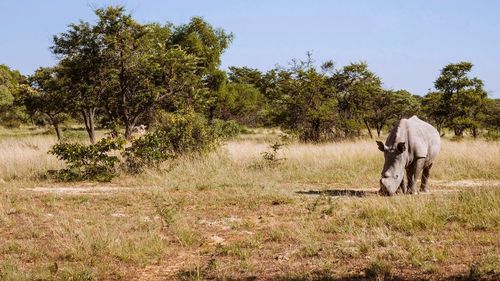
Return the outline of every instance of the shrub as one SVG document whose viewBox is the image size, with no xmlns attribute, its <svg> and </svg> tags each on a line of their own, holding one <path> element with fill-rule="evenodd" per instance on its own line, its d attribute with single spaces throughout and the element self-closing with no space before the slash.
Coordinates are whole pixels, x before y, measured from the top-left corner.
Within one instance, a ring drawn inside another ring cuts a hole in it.
<svg viewBox="0 0 500 281">
<path fill-rule="evenodd" d="M 115 139 L 105 138 L 94 144 L 88 145 L 77 143 L 60 143 L 53 146 L 48 153 L 55 155 L 58 159 L 66 162 L 68 168 L 55 171 L 49 171 L 49 174 L 59 180 L 66 181 L 91 180 L 104 181 L 109 181 L 117 175 L 116 165 L 119 161 L 118 157 L 109 155 L 109 153 L 115 150 L 121 150 L 125 142 L 121 139 Z"/>
<path fill-rule="evenodd" d="M 270 168 L 274 168 L 280 165 L 286 158 L 282 158 L 278 157 L 278 153 L 283 147 L 287 145 L 287 143 L 285 143 L 275 142 L 269 146 L 269 150 L 261 153 L 262 157 L 262 159 L 252 164 L 250 167 L 256 169 Z"/>
<path fill-rule="evenodd" d="M 486 140 L 496 141 L 500 140 L 500 132 L 493 130 L 489 130 L 484 136 Z"/>
<path fill-rule="evenodd" d="M 215 149 L 220 143 L 221 137 L 213 125 L 209 125 L 204 117 L 191 111 L 184 114 L 173 114 L 166 120 L 166 124 L 155 131 L 144 136 L 134 141 L 130 147 L 126 149 L 124 154 L 127 171 L 134 173 L 140 172 L 147 167 L 157 167 L 166 160 L 173 159 L 182 154 L 193 153 L 203 153 Z"/>
<path fill-rule="evenodd" d="M 167 160 L 176 157 L 171 144 L 168 140 L 168 135 L 164 130 L 159 130 L 147 134 L 133 141 L 131 146 L 127 148 L 124 153 L 125 160 L 124 164 L 127 171 L 133 173 L 139 173 L 146 167 L 155 167 Z"/>
<path fill-rule="evenodd" d="M 239 134 L 248 132 L 248 129 L 241 125 L 237 122 L 233 120 L 226 121 L 218 119 L 217 119 L 213 121 L 213 128 L 215 132 L 214 133 L 222 139 L 227 140 L 234 138 L 239 135 Z"/>
</svg>

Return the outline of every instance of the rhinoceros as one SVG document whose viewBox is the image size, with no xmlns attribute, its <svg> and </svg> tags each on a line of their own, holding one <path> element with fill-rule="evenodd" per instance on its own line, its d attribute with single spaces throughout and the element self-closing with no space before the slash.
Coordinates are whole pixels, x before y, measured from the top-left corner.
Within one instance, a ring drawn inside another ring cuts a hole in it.
<svg viewBox="0 0 500 281">
<path fill-rule="evenodd" d="M 417 180 L 422 172 L 420 191 L 427 192 L 429 188 L 428 181 L 433 163 L 440 150 L 440 136 L 437 130 L 431 125 L 421 120 L 416 115 L 408 119 L 401 119 L 395 125 L 384 143 L 377 141 L 378 147 L 384 154 L 385 162 L 381 173 L 380 186 L 380 193 L 386 195 L 390 196 L 400 191 L 407 193 L 414 194 L 418 193 L 416 186 Z M 408 186 L 405 185 L 404 178 L 404 171 L 406 171 Z"/>
</svg>

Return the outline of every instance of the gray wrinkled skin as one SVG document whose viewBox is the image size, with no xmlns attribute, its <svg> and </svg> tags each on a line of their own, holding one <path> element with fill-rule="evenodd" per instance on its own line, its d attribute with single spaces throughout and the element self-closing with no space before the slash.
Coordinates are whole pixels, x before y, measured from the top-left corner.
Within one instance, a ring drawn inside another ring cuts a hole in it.
<svg viewBox="0 0 500 281">
<path fill-rule="evenodd" d="M 413 194 L 418 193 L 416 186 L 417 179 L 422 175 L 420 191 L 424 192 L 428 192 L 428 180 L 433 162 L 440 151 L 440 136 L 437 130 L 431 125 L 421 120 L 418 117 L 414 116 L 408 119 L 401 119 L 394 127 L 391 131 L 385 143 L 377 141 L 379 149 L 384 152 L 385 163 L 381 174 L 380 185 L 380 193 L 391 196 L 398 192 Z M 405 169 L 406 171 L 408 185 L 405 185 L 404 174 Z"/>
</svg>

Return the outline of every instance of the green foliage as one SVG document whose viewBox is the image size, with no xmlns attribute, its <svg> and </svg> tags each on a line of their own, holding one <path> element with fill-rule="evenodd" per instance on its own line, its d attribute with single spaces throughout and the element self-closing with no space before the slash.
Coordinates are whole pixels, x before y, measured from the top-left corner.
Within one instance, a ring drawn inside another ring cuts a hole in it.
<svg viewBox="0 0 500 281">
<path fill-rule="evenodd" d="M 172 114 L 167 123 L 163 129 L 167 135 L 173 151 L 176 154 L 195 152 L 206 152 L 212 150 L 217 147 L 220 142 L 218 137 L 215 133 L 212 126 L 209 125 L 207 121 L 203 116 L 192 111 L 188 111 L 183 114 Z"/>
<path fill-rule="evenodd" d="M 261 93 L 258 88 L 251 84 L 237 83 L 229 83 L 219 93 L 213 104 L 213 114 L 216 118 L 226 120 L 236 120 L 238 123 L 250 126 L 254 126 L 262 124 L 262 118 L 261 113 L 264 103 L 264 97 Z"/>
<path fill-rule="evenodd" d="M 270 145 L 269 144 L 268 150 L 261 153 L 262 159 L 257 161 L 250 166 L 250 167 L 255 169 L 274 168 L 278 167 L 287 158 L 283 158 L 279 157 L 279 153 L 282 149 L 283 147 L 287 145 L 287 143 L 277 141 Z"/>
<path fill-rule="evenodd" d="M 277 124 L 290 131 L 297 134 L 302 141 L 318 142 L 360 136 L 364 124 L 369 129 L 369 119 L 371 115 L 373 104 L 373 96 L 382 91 L 380 79 L 370 71 L 365 63 L 353 63 L 336 70 L 333 63 L 329 61 L 325 62 L 320 71 L 315 67 L 310 55 L 306 61 L 293 61 L 292 68 L 276 70 L 265 77 L 266 81 L 262 83 L 268 87 L 266 97 L 271 97 L 270 112 Z"/>
<path fill-rule="evenodd" d="M 276 142 L 269 146 L 270 150 L 271 151 L 266 151 L 262 153 L 262 158 L 266 161 L 270 163 L 272 164 L 270 165 L 275 165 L 281 161 L 285 159 L 286 158 L 279 158 L 278 156 L 278 152 L 287 144 Z"/>
<path fill-rule="evenodd" d="M 272 113 L 276 123 L 280 125 L 285 129 L 297 134 L 302 141 L 308 141 L 317 142 L 326 140 L 332 128 L 338 120 L 336 113 L 337 102 L 334 98 L 334 89 L 329 82 L 328 77 L 314 68 L 311 61 L 307 61 L 298 63 L 290 69 L 277 72 L 273 84 L 278 99 L 274 100 L 272 105 L 273 109 Z"/>
<path fill-rule="evenodd" d="M 96 9 L 97 24 L 82 22 L 70 25 L 68 31 L 55 36 L 52 51 L 61 58 L 59 65 L 60 73 L 66 92 L 72 99 L 75 110 L 83 119 L 91 141 L 93 142 L 94 120 L 97 114 L 104 115 L 97 118 L 105 127 L 115 130 L 119 125 L 124 127 L 126 139 L 131 139 L 133 128 L 138 124 L 147 124 L 158 108 L 171 112 L 192 107 L 201 112 L 212 103 L 213 96 L 217 96 L 219 87 L 223 82 L 218 85 L 210 85 L 210 79 L 219 73 L 220 57 L 231 41 L 232 35 L 213 27 L 201 18 L 193 18 L 188 24 L 177 26 L 170 24 L 162 25 L 157 23 L 143 24 L 137 22 L 122 6 Z"/>
<path fill-rule="evenodd" d="M 243 126 L 241 125 L 237 122 L 233 120 L 226 121 L 218 119 L 214 119 L 212 123 L 213 131 L 214 129 L 214 134 L 220 138 L 222 140 L 228 140 L 232 139 L 236 137 L 242 133 L 247 132 L 247 129 Z"/>
<path fill-rule="evenodd" d="M 169 116 L 164 126 L 138 139 L 133 141 L 131 146 L 125 150 L 125 166 L 129 172 L 139 172 L 148 167 L 157 167 L 162 163 L 170 159 L 174 159 L 180 155 L 190 153 L 202 153 L 210 151 L 216 148 L 219 144 L 223 133 L 228 134 L 231 132 L 217 131 L 213 125 L 208 124 L 204 117 L 191 111 L 181 114 L 173 114 Z"/>
<path fill-rule="evenodd" d="M 455 136 L 462 136 L 465 130 L 470 129 L 473 136 L 476 137 L 482 122 L 484 122 L 488 105 L 488 99 L 481 80 L 475 77 L 471 78 L 469 74 L 472 69 L 473 64 L 469 62 L 458 62 L 460 63 L 446 65 L 441 71 L 440 75 L 434 84 L 437 91 L 430 93 L 424 98 L 423 107 L 427 115 L 440 127 L 444 125 L 453 130 Z"/>
<path fill-rule="evenodd" d="M 168 136 L 166 132 L 162 130 L 158 130 L 151 133 L 149 133 L 133 141 L 131 146 L 127 148 L 124 153 L 125 161 L 124 165 L 127 171 L 133 173 L 137 173 L 143 171 L 144 168 L 149 167 L 158 167 L 159 165 L 167 160 L 175 157 L 171 144 L 168 140 Z"/>
<path fill-rule="evenodd" d="M 63 83 L 63 79 L 59 76 L 57 67 L 50 68 L 38 68 L 33 75 L 28 78 L 29 84 L 31 85 L 23 85 L 20 88 L 20 102 L 25 106 L 27 111 L 33 118 L 40 117 L 46 119 L 54 128 L 57 134 L 58 140 L 62 140 L 61 124 L 69 118 L 68 112 L 71 112 L 71 100 L 67 97 Z"/>
<path fill-rule="evenodd" d="M 51 171 L 51 173 L 56 179 L 64 181 L 96 180 L 99 181 L 109 181 L 117 175 L 116 165 L 119 161 L 119 157 L 110 155 L 111 151 L 121 150 L 125 142 L 121 139 L 116 139 L 104 138 L 95 144 L 87 145 L 76 143 L 62 143 L 54 145 L 48 153 L 55 155 L 58 159 L 66 162 L 68 168 L 56 171 Z"/>
<path fill-rule="evenodd" d="M 500 139 L 500 132 L 493 130 L 488 130 L 488 132 L 483 136 L 488 140 L 495 141 L 499 141 Z"/>
<path fill-rule="evenodd" d="M 228 78 L 231 83 L 242 84 L 247 84 L 252 85 L 256 87 L 260 87 L 262 82 L 262 73 L 257 69 L 255 69 L 247 67 L 241 67 L 229 66 Z"/>
<path fill-rule="evenodd" d="M 380 137 L 381 131 L 383 127 L 396 121 L 402 118 L 408 118 L 414 115 L 418 115 L 420 111 L 420 101 L 413 95 L 407 91 L 403 90 L 394 91 L 390 90 L 382 90 L 380 91 L 375 91 L 370 100 L 370 107 L 373 109 L 365 111 L 365 120 L 370 126 L 375 128 L 379 137 Z"/>
<path fill-rule="evenodd" d="M 228 34 L 222 29 L 214 28 L 201 17 L 193 17 L 189 23 L 175 27 L 172 35 L 168 38 L 167 43 L 170 46 L 180 46 L 180 48 L 197 57 L 198 59 L 199 70 L 204 73 L 208 73 L 217 68 L 220 64 L 220 59 L 222 54 L 227 48 L 231 42 L 233 37 L 233 34 Z"/>
<path fill-rule="evenodd" d="M 27 122 L 27 114 L 22 106 L 16 102 L 19 97 L 19 88 L 21 84 L 25 83 L 25 79 L 18 71 L 12 70 L 5 65 L 0 65 L 0 125 L 9 128 L 18 128 L 23 123 Z"/>
</svg>

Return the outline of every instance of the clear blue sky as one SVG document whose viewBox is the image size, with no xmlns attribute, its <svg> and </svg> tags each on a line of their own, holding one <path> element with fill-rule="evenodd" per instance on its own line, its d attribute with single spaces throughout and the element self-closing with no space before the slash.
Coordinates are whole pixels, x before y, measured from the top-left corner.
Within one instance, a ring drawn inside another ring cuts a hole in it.
<svg viewBox="0 0 500 281">
<path fill-rule="evenodd" d="M 339 67 L 350 62 L 363 60 L 381 77 L 386 87 L 396 89 L 406 89 L 416 94 L 425 94 L 445 64 L 462 60 L 472 61 L 475 65 L 474 74 L 483 80 L 490 97 L 500 98 L 500 1 L 490 0 L 455 0 L 385 1 L 379 0 L 349 1 L 237 0 L 200 1 L 148 0 L 109 1 L 87 0 L 0 0 L 0 62 L 20 71 L 24 74 L 31 74 L 36 68 L 55 64 L 55 59 L 49 50 L 52 36 L 65 31 L 68 24 L 79 20 L 96 21 L 91 8 L 114 4 L 125 5 L 140 22 L 172 22 L 176 24 L 185 23 L 193 16 L 202 16 L 213 25 L 234 33 L 235 40 L 223 57 L 223 68 L 233 65 L 254 67 L 266 71 L 277 64 L 284 65 L 293 58 L 304 58 L 307 51 L 312 51 L 317 63 L 332 58 Z"/>
</svg>

